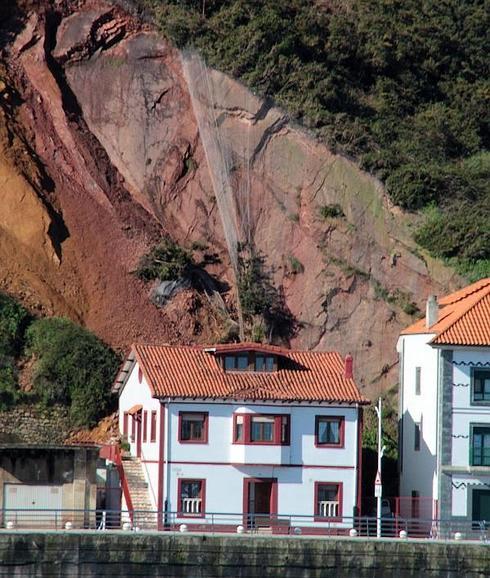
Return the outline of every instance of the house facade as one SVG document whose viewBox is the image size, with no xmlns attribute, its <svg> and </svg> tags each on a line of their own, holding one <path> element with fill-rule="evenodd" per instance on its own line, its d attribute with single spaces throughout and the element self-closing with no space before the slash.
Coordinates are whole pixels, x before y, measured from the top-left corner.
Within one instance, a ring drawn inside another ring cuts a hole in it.
<svg viewBox="0 0 490 578">
<path fill-rule="evenodd" d="M 430 499 L 432 516 L 444 519 L 481 521 L 490 519 L 490 279 L 486 278 L 441 299 L 430 297 L 427 303 L 426 317 L 406 329 L 400 336 L 397 346 L 400 362 L 399 437 L 400 495 L 412 498 Z M 420 516 L 420 507 L 415 499 L 412 516 Z"/>
<path fill-rule="evenodd" d="M 303 516 L 311 529 L 334 523 L 349 525 L 344 519 L 353 515 L 360 499 L 361 409 L 367 401 L 359 392 L 352 377 L 352 359 L 343 360 L 337 353 L 296 352 L 257 344 L 235 344 L 210 347 L 133 346 L 118 379 L 120 432 L 129 440 L 133 459 L 139 460 L 147 483 L 151 507 L 160 513 L 159 527 L 171 516 L 173 523 L 206 524 L 213 513 L 225 521 L 227 514 L 241 515 L 246 524 L 254 518 L 268 525 L 271 519 L 292 515 Z"/>
</svg>

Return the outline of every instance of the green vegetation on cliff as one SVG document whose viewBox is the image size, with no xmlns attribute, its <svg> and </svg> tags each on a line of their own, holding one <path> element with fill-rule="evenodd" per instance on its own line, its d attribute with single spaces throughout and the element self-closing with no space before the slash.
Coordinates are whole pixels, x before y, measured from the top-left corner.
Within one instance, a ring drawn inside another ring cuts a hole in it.
<svg viewBox="0 0 490 578">
<path fill-rule="evenodd" d="M 69 406 L 72 423 L 78 426 L 93 426 L 98 419 L 107 414 L 110 403 L 110 388 L 118 366 L 118 357 L 111 349 L 90 332 L 78 326 L 67 319 L 55 318 L 33 319 L 26 309 L 7 296 L 0 293 L 0 412 L 15 405 L 20 400 L 35 403 L 40 402 L 44 405 L 60 404 Z M 28 394 L 21 391 L 18 381 L 18 363 L 30 358 L 34 359 L 33 372 L 33 390 Z"/>
<path fill-rule="evenodd" d="M 490 13 L 482 0 L 435 2 L 431 0 L 334 0 L 330 2 L 310 0 L 138 0 L 137 4 L 150 7 L 155 20 L 165 34 L 179 46 L 189 46 L 198 49 L 211 65 L 240 79 L 261 95 L 269 96 L 336 150 L 357 158 L 363 167 L 382 179 L 393 201 L 406 209 L 416 211 L 431 206 L 416 235 L 417 241 L 434 255 L 448 260 L 472 278 L 490 274 L 490 196 L 488 185 L 490 173 L 489 134 L 490 87 L 488 75 Z"/>
</svg>

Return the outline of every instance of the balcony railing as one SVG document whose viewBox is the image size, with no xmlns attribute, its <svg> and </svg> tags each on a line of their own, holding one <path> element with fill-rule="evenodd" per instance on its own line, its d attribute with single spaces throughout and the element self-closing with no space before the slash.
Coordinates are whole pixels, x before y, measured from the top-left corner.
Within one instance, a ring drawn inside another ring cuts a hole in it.
<svg viewBox="0 0 490 578">
<path fill-rule="evenodd" d="M 202 498 L 182 498 L 182 513 L 188 515 L 198 515 L 202 513 Z"/>
<path fill-rule="evenodd" d="M 319 501 L 319 517 L 325 517 L 332 518 L 338 516 L 339 502 L 337 501 Z"/>
</svg>

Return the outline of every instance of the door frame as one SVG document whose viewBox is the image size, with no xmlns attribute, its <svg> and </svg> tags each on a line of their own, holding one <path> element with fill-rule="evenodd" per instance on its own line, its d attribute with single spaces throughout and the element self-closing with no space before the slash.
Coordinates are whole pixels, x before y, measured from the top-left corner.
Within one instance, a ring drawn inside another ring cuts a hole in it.
<svg viewBox="0 0 490 578">
<path fill-rule="evenodd" d="M 244 525 L 248 527 L 249 519 L 249 497 L 250 487 L 252 483 L 271 483 L 270 513 L 269 514 L 271 518 L 276 517 L 277 519 L 278 511 L 278 483 L 277 478 L 247 477 L 243 479 L 243 515 Z"/>
<path fill-rule="evenodd" d="M 138 458 L 141 458 L 142 448 L 142 408 L 136 412 L 134 416 L 136 423 L 136 454 Z"/>
</svg>

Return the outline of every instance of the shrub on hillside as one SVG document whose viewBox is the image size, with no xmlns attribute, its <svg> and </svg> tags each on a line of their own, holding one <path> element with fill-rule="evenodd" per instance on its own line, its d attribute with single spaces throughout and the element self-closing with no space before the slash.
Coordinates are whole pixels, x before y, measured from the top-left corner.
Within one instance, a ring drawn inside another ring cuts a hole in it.
<svg viewBox="0 0 490 578">
<path fill-rule="evenodd" d="M 13 362 L 7 359 L 2 359 L 0 356 L 0 411 L 5 411 L 16 404 L 20 396 L 20 392 L 18 388 L 15 369 Z"/>
<path fill-rule="evenodd" d="M 27 310 L 10 297 L 4 294 L 0 293 L 0 356 L 14 356 L 18 354 L 22 347 L 22 342 L 25 330 L 30 320 L 30 315 Z"/>
<path fill-rule="evenodd" d="M 36 360 L 34 371 L 34 380 L 35 392 L 45 404 L 61 403 L 69 405 L 72 420 L 75 425 L 90 427 L 94 425 L 98 419 L 107 413 L 111 400 L 110 388 L 118 366 L 118 356 L 92 333 L 63 318 L 47 318 L 34 321 L 27 331 L 28 348 Z"/>
<path fill-rule="evenodd" d="M 146 281 L 157 279 L 161 281 L 170 281 L 178 279 L 184 276 L 194 264 L 192 256 L 190 252 L 184 249 L 169 239 L 164 239 L 147 254 L 141 258 L 137 271 L 138 277 Z"/>
</svg>

